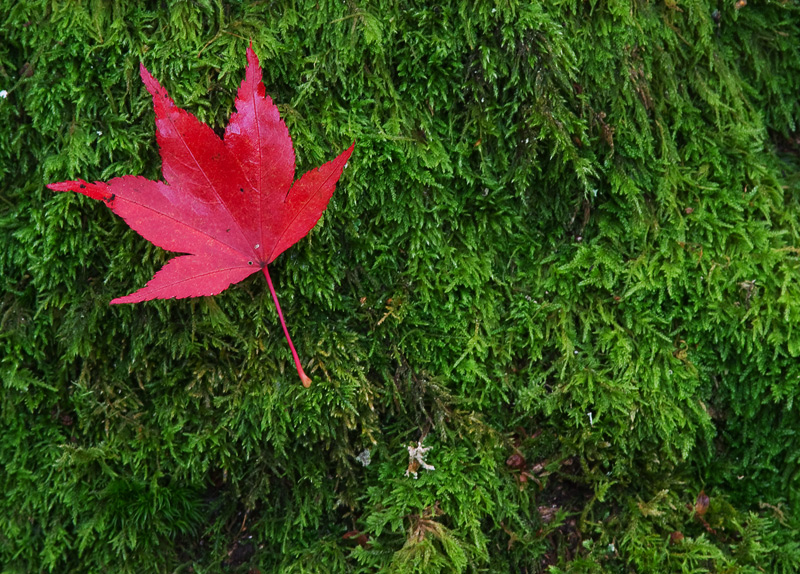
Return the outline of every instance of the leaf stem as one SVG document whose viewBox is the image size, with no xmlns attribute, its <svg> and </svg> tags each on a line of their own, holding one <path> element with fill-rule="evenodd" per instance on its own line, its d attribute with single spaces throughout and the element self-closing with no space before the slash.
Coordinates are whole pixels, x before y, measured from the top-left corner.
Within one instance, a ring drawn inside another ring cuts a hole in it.
<svg viewBox="0 0 800 574">
<path fill-rule="evenodd" d="M 291 340 L 275 290 L 268 270 L 268 266 L 264 266 L 263 272 L 267 280 L 270 291 L 278 313 L 285 336 L 291 350 L 298 374 L 304 387 L 309 388 L 312 380 L 305 374 L 301 365 L 299 357 Z"/>
</svg>

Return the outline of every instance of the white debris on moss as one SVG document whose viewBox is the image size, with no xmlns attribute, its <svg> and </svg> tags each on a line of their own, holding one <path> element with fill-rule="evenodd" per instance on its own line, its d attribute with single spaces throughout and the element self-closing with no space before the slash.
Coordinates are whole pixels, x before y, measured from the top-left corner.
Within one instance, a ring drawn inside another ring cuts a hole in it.
<svg viewBox="0 0 800 574">
<path fill-rule="evenodd" d="M 425 460 L 425 456 L 432 447 L 424 447 L 422 444 L 422 440 L 419 440 L 416 445 L 411 445 L 407 446 L 409 457 L 409 462 L 408 467 L 405 473 L 405 476 L 413 475 L 414 480 L 418 478 L 418 470 L 421 468 L 430 471 L 435 470 L 435 467 L 429 464 Z"/>
<path fill-rule="evenodd" d="M 370 449 L 368 448 L 362 451 L 356 458 L 364 467 L 368 466 L 371 462 L 371 456 Z"/>
<path fill-rule="evenodd" d="M 7 98 L 8 94 L 7 90 L 0 90 L 0 98 L 5 99 Z"/>
</svg>

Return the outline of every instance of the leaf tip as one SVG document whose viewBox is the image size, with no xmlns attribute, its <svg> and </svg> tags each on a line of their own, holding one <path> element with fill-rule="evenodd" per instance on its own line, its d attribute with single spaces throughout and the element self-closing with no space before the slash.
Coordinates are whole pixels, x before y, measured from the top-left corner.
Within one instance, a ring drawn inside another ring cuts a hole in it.
<svg viewBox="0 0 800 574">
<path fill-rule="evenodd" d="M 143 63 L 144 62 L 140 62 L 140 76 L 145 83 L 147 83 L 147 78 L 152 79 L 152 76 L 146 68 Z"/>
<path fill-rule="evenodd" d="M 153 98 L 156 107 L 158 104 L 157 98 L 160 98 L 164 101 L 170 104 L 172 103 L 167 92 L 145 67 L 143 63 L 140 63 L 140 76 L 146 88 Z"/>
<path fill-rule="evenodd" d="M 260 69 L 260 65 L 259 60 L 253 48 L 252 41 L 251 42 L 247 49 L 246 54 L 249 69 L 253 67 Z"/>
<path fill-rule="evenodd" d="M 74 191 L 81 193 L 86 193 L 84 191 L 87 187 L 87 183 L 83 180 L 72 180 L 46 184 L 47 188 L 53 191 L 63 192 Z"/>
<path fill-rule="evenodd" d="M 102 182 L 89 183 L 82 179 L 48 184 L 45 186 L 52 191 L 65 192 L 72 191 L 86 196 L 92 199 L 99 200 L 106 200 L 112 195 L 108 190 L 108 185 Z"/>
</svg>

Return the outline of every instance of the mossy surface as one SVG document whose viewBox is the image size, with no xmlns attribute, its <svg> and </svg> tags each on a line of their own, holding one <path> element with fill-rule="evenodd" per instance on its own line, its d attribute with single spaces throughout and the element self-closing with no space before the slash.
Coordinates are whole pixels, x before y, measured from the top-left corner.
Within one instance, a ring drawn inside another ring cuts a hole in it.
<svg viewBox="0 0 800 574">
<path fill-rule="evenodd" d="M 576 572 L 795 572 L 800 570 L 800 141 L 800 3 L 796 0 L 754 2 L 649 1 L 453 2 L 4 1 L 0 3 L 0 262 L 0 565 L 3 572 Z M 44 184 L 79 177 L 97 181 L 130 174 L 161 178 L 151 101 L 137 74 L 142 61 L 181 106 L 219 130 L 232 111 L 250 40 L 262 62 L 265 83 L 295 139 L 299 174 L 358 142 L 329 208 L 316 228 L 270 266 L 295 343 L 314 382 L 309 390 L 299 384 L 266 284 L 258 274 L 215 297 L 110 307 L 108 301 L 141 287 L 172 255 L 150 245 L 101 205 L 78 195 L 51 193 Z M 432 470 L 410 465 L 409 448 L 421 442 Z"/>
</svg>

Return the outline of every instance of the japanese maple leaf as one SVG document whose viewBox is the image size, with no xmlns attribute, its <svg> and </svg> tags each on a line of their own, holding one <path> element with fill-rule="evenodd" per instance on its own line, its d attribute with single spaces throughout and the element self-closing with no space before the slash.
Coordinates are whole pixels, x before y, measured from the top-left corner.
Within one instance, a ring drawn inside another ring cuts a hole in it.
<svg viewBox="0 0 800 574">
<path fill-rule="evenodd" d="M 89 183 L 81 179 L 47 185 L 54 191 L 73 191 L 103 202 L 133 229 L 150 242 L 167 250 L 186 254 L 172 259 L 142 288 L 132 294 L 111 300 L 111 304 L 132 303 L 150 300 L 215 295 L 256 272 L 264 273 L 299 375 L 305 387 L 310 385 L 290 338 L 268 269 L 268 264 L 310 231 L 326 208 L 355 144 L 329 162 L 294 181 L 295 157 L 292 141 L 275 105 L 265 92 L 258 60 L 251 46 L 247 51 L 248 67 L 235 102 L 236 112 L 232 114 L 222 139 L 193 115 L 177 107 L 164 89 L 141 64 L 139 73 L 152 97 L 156 116 L 156 134 L 162 160 L 163 181 L 151 181 L 139 176 L 124 176 L 105 182 Z"/>
</svg>

